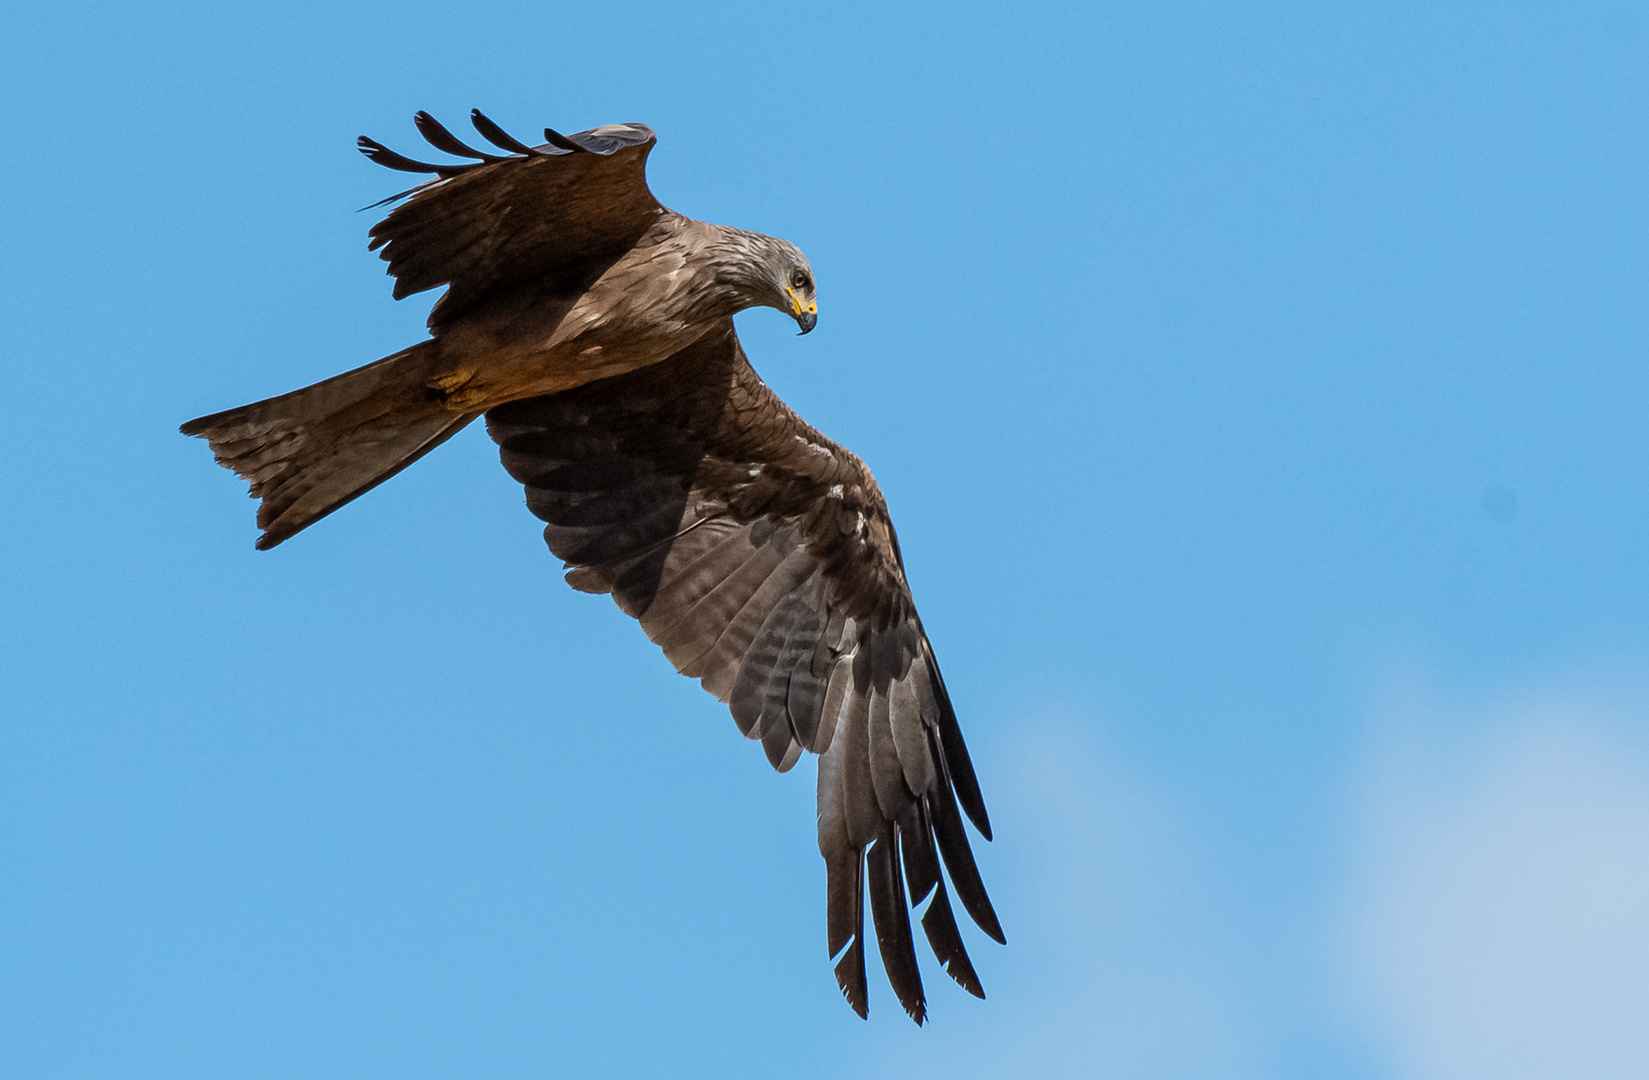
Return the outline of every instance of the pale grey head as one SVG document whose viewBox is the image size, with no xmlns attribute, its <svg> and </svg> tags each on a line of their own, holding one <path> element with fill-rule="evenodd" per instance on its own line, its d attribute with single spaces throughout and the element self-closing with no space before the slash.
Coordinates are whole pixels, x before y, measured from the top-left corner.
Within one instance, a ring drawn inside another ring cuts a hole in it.
<svg viewBox="0 0 1649 1080">
<path fill-rule="evenodd" d="M 717 283 L 727 288 L 737 309 L 759 306 L 771 307 L 790 315 L 797 323 L 803 335 L 816 326 L 818 312 L 816 284 L 810 264 L 798 248 L 787 241 L 762 234 L 717 226 L 718 238 L 713 247 Z"/>
</svg>

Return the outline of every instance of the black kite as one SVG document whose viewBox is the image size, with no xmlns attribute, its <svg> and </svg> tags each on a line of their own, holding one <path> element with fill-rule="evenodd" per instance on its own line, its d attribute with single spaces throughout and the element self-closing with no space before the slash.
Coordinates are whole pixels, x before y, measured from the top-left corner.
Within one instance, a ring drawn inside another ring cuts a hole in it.
<svg viewBox="0 0 1649 1080">
<path fill-rule="evenodd" d="M 430 145 L 470 162 L 434 165 L 410 160 L 363 136 L 361 152 L 389 168 L 437 176 L 384 202 L 407 200 L 371 229 L 371 245 L 389 265 L 397 298 L 446 285 L 429 318 L 431 339 L 356 370 L 282 396 L 187 422 L 181 431 L 208 439 L 218 461 L 249 481 L 259 506 L 260 549 L 276 545 L 407 466 L 481 415 L 575 589 L 610 593 L 678 669 L 728 705 L 738 726 L 783 772 L 806 750 L 818 753 L 818 843 L 827 864 L 829 949 L 843 994 L 861 1017 L 867 1013 L 862 907 L 866 888 L 884 966 L 904 1010 L 920 1024 L 926 1008 L 910 927 L 911 908 L 928 901 L 921 925 L 944 970 L 972 994 L 983 996 L 946 895 L 941 859 L 966 912 L 995 941 L 1005 940 L 974 863 L 961 812 L 989 839 L 989 821 L 953 708 L 906 583 L 897 541 L 881 492 L 863 462 L 798 418 L 753 371 L 734 332 L 733 313 L 754 306 L 778 307 L 809 332 L 817 319 L 815 283 L 808 261 L 787 241 L 685 218 L 657 203 L 643 171 L 656 136 L 642 124 L 611 125 L 526 147 L 477 111 L 473 125 L 502 155 L 471 148 L 422 111 L 415 122 Z"/>
</svg>

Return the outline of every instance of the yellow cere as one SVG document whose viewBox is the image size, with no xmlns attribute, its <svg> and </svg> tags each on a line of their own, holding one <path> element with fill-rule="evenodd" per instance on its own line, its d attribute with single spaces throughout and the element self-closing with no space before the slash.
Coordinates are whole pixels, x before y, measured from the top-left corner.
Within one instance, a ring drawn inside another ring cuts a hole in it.
<svg viewBox="0 0 1649 1080">
<path fill-rule="evenodd" d="M 799 315 L 805 311 L 811 314 L 817 314 L 817 302 L 811 302 L 804 304 L 800 297 L 793 288 L 786 286 L 785 290 L 791 300 L 793 308 L 793 314 Z"/>
</svg>

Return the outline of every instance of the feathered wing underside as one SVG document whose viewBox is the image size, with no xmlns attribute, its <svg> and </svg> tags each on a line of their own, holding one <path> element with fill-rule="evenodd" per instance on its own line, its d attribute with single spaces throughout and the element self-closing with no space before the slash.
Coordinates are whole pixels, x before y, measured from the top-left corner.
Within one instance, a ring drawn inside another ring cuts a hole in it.
<svg viewBox="0 0 1649 1080">
<path fill-rule="evenodd" d="M 549 293 L 580 291 L 619 255 L 633 246 L 663 210 L 646 185 L 645 161 L 657 137 L 641 124 L 610 125 L 567 136 L 545 129 L 546 143 L 531 147 L 509 135 L 477 110 L 470 117 L 479 134 L 505 154 L 483 152 L 461 141 L 426 112 L 414 117 L 419 131 L 434 148 L 471 161 L 448 164 L 413 161 L 364 136 L 358 142 L 361 151 L 377 163 L 401 171 L 435 173 L 437 178 L 389 199 L 408 198 L 371 229 L 371 245 L 389 265 L 396 299 L 444 285 L 450 287 L 431 312 L 429 326 L 436 332 L 482 302 L 523 286 Z"/>
<path fill-rule="evenodd" d="M 528 507 L 544 521 L 548 547 L 569 564 L 568 581 L 583 591 L 611 593 L 676 667 L 729 705 L 736 724 L 783 771 L 806 750 L 819 753 L 819 842 L 827 865 L 829 945 L 840 987 L 855 1010 L 865 1015 L 863 904 L 867 894 L 884 967 L 903 1008 L 920 1023 L 926 1004 L 912 940 L 910 908 L 926 904 L 921 927 L 946 972 L 972 994 L 984 996 L 952 912 L 941 863 L 966 911 L 995 940 L 1004 937 L 975 865 L 961 812 L 989 839 L 985 808 L 938 666 L 913 607 L 883 498 L 863 463 L 801 421 L 755 376 L 728 323 L 664 363 L 559 394 L 513 402 L 486 414 L 507 470 L 526 487 Z"/>
</svg>

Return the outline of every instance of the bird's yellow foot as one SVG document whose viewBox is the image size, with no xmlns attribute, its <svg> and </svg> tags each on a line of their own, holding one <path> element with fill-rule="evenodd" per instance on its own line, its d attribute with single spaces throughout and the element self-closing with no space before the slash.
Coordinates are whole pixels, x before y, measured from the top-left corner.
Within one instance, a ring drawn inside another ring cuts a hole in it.
<svg viewBox="0 0 1649 1080">
<path fill-rule="evenodd" d="M 433 377 L 426 382 L 427 387 L 449 396 L 474 378 L 475 373 L 472 369 L 460 368 L 450 372 Z"/>
<path fill-rule="evenodd" d="M 484 396 L 479 389 L 465 387 L 474 379 L 476 372 L 468 368 L 459 368 L 442 374 L 434 376 L 427 380 L 426 387 L 439 396 L 444 406 L 455 411 L 478 411 Z"/>
</svg>

